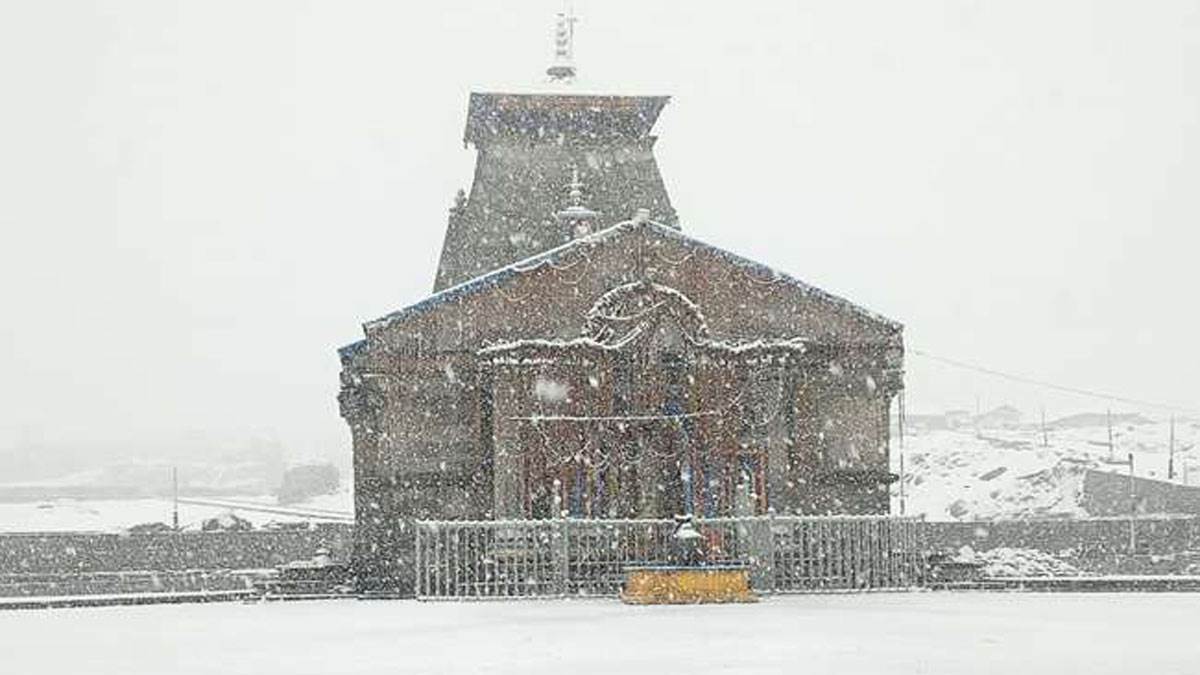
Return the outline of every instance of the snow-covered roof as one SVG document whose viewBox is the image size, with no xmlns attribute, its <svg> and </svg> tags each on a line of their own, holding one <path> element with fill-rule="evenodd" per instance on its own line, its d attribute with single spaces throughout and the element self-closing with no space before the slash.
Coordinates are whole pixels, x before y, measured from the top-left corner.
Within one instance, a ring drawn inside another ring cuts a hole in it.
<svg viewBox="0 0 1200 675">
<path fill-rule="evenodd" d="M 352 358 L 358 353 L 362 351 L 367 345 L 366 340 L 359 340 L 343 346 L 338 349 L 339 357 L 344 360 Z"/>
<path fill-rule="evenodd" d="M 902 324 L 774 269 L 689 236 L 669 226 L 653 221 L 628 220 L 443 290 L 409 306 L 364 324 L 364 330 L 377 329 L 435 309 L 449 302 L 499 286 L 511 278 L 558 261 L 576 251 L 604 244 L 642 228 L 664 238 L 678 240 L 706 251 L 734 265 L 745 268 L 760 277 L 769 277 L 774 281 L 790 285 L 806 295 L 812 296 L 851 312 L 865 320 L 882 325 L 894 331 L 900 331 Z M 343 352 L 357 348 L 355 343 L 342 348 Z"/>
</svg>

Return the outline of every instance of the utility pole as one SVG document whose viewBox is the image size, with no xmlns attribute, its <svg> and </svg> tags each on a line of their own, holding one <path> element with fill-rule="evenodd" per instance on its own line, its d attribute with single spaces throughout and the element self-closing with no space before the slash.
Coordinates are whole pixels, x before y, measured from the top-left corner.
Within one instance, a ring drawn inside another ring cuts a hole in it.
<svg viewBox="0 0 1200 675">
<path fill-rule="evenodd" d="M 1115 451 L 1113 439 L 1112 421 L 1111 414 L 1111 409 L 1106 410 L 1106 421 L 1108 437 L 1109 461 L 1111 462 L 1115 461 Z"/>
<path fill-rule="evenodd" d="M 1046 407 L 1042 406 L 1041 411 L 1041 428 L 1043 440 L 1043 447 L 1048 447 L 1048 437 L 1046 425 L 1045 408 Z"/>
<path fill-rule="evenodd" d="M 977 438 L 981 438 L 980 426 L 981 408 L 980 396 L 977 394 L 975 398 L 975 416 L 974 420 L 976 436 Z"/>
<path fill-rule="evenodd" d="M 1168 480 L 1174 480 L 1174 465 L 1175 443 L 1175 418 L 1173 414 L 1170 418 L 1169 447 Z"/>
<path fill-rule="evenodd" d="M 1129 498 L 1130 508 L 1129 531 L 1129 554 L 1133 556 L 1136 552 L 1136 531 L 1135 533 L 1136 503 L 1135 483 L 1134 474 L 1134 456 L 1132 452 L 1128 452 L 1129 481 Z"/>
<path fill-rule="evenodd" d="M 177 532 L 179 531 L 179 509 L 178 478 L 177 467 L 172 466 L 173 498 L 173 530 Z"/>
<path fill-rule="evenodd" d="M 901 516 L 905 515 L 906 511 L 905 486 L 904 454 L 904 438 L 905 406 L 904 391 L 901 390 L 898 397 L 898 425 L 899 447 L 899 508 Z"/>
</svg>

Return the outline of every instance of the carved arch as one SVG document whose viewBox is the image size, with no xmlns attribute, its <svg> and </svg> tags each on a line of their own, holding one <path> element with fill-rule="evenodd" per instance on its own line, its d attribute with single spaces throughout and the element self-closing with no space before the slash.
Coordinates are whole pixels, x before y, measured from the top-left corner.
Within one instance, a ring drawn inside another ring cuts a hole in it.
<svg viewBox="0 0 1200 675">
<path fill-rule="evenodd" d="M 671 317 L 687 339 L 693 343 L 705 342 L 708 336 L 708 328 L 703 315 L 696 304 L 680 291 L 663 285 L 644 281 L 640 281 L 612 288 L 598 298 L 586 315 L 586 321 L 582 332 L 583 336 L 603 345 L 616 346 L 628 343 L 651 330 L 664 318 Z"/>
</svg>

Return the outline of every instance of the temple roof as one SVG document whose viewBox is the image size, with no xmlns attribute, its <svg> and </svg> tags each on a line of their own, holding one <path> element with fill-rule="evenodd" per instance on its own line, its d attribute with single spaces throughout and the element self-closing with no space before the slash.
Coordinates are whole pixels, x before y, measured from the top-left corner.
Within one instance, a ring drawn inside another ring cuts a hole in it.
<svg viewBox="0 0 1200 675">
<path fill-rule="evenodd" d="M 574 137 L 604 137 L 616 135 L 631 138 L 639 138 L 647 135 L 670 97 L 593 94 L 572 91 L 532 93 L 476 92 L 470 95 L 464 142 L 478 144 L 501 135 L 512 135 L 538 137 L 555 137 L 561 132 Z"/>
<path fill-rule="evenodd" d="M 774 269 L 689 236 L 669 226 L 651 221 L 630 220 L 615 225 L 438 292 L 414 304 L 364 324 L 364 330 L 378 329 L 439 308 L 447 303 L 503 285 L 506 281 L 539 268 L 544 265 L 551 265 L 590 247 L 606 245 L 641 229 L 652 236 L 677 240 L 707 251 L 731 264 L 745 269 L 758 277 L 767 278 L 774 282 L 789 285 L 805 295 L 816 298 L 850 312 L 859 318 L 892 332 L 900 331 L 903 325 L 898 322 Z"/>
</svg>

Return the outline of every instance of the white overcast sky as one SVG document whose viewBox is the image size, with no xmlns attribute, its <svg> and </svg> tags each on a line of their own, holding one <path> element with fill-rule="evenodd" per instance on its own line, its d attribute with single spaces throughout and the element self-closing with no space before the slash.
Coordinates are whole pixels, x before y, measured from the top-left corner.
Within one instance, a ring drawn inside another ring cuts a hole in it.
<svg viewBox="0 0 1200 675">
<path fill-rule="evenodd" d="M 460 143 L 468 91 L 542 81 L 557 2 L 145 1 L 86 2 L 9 0 L 0 7 L 0 449 L 28 441 L 155 446 L 185 435 L 276 437 L 297 454 L 348 452 L 348 436 L 336 411 L 337 347 L 359 338 L 361 323 L 418 300 L 429 292 L 453 192 L 469 185 L 474 158 Z M 578 0 L 577 61 L 590 86 L 674 96 L 657 126 L 661 169 L 686 232 L 796 275 L 905 323 L 909 347 L 1060 383 L 1199 408 L 1200 100 L 1200 1 L 1122 0 L 671 2 Z M 913 357 L 909 358 L 909 410 L 926 411 L 1010 402 L 1054 415 L 1108 405 L 1005 384 Z"/>
</svg>

